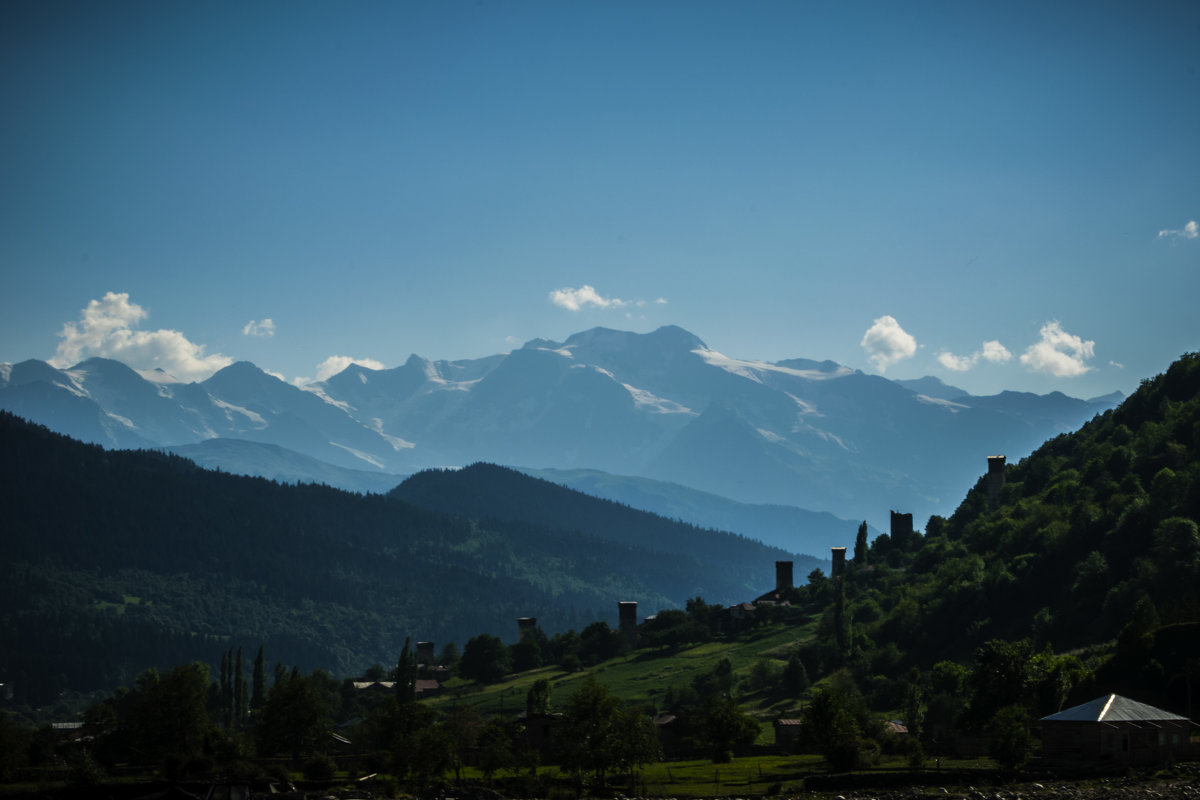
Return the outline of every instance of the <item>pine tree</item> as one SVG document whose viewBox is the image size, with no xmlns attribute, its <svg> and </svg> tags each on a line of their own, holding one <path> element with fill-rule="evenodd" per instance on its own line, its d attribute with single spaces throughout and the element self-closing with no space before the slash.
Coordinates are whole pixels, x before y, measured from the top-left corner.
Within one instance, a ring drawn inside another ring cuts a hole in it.
<svg viewBox="0 0 1200 800">
<path fill-rule="evenodd" d="M 247 684 L 244 677 L 242 649 L 239 645 L 236 656 L 234 685 L 235 717 L 236 723 L 240 726 L 247 719 Z"/>
<path fill-rule="evenodd" d="M 232 648 L 227 652 L 223 654 L 220 669 L 220 707 L 222 724 L 227 729 L 232 727 L 232 711 L 233 699 L 232 676 L 232 661 L 233 653 Z"/>
<path fill-rule="evenodd" d="M 259 710 L 263 707 L 265 700 L 265 666 L 263 646 L 260 644 L 257 656 L 255 660 L 252 681 L 252 691 L 250 701 L 250 708 L 254 710 Z"/>
<path fill-rule="evenodd" d="M 850 621 L 846 614 L 846 576 L 842 575 L 836 582 L 836 591 L 834 611 L 834 620 L 836 643 L 840 655 L 844 659 L 849 657 L 851 635 L 850 628 Z"/>
<path fill-rule="evenodd" d="M 860 525 L 858 529 L 854 547 L 853 559 L 856 566 L 865 566 L 867 560 L 868 544 L 867 540 L 868 534 L 867 522 L 864 520 Z"/>
<path fill-rule="evenodd" d="M 414 702 L 415 698 L 415 686 L 417 667 L 415 654 L 410 650 L 411 640 L 407 636 L 395 671 L 395 690 L 397 699 L 402 703 Z"/>
</svg>

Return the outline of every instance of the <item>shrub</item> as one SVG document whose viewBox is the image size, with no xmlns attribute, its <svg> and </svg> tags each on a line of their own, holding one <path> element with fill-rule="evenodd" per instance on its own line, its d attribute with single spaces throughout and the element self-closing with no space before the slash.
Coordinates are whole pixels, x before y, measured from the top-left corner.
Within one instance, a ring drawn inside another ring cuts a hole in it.
<svg viewBox="0 0 1200 800">
<path fill-rule="evenodd" d="M 323 781 L 327 781 L 332 779 L 336 770 L 336 765 L 333 759 L 327 755 L 317 755 L 307 760 L 303 767 L 303 774 L 306 780 Z"/>
</svg>

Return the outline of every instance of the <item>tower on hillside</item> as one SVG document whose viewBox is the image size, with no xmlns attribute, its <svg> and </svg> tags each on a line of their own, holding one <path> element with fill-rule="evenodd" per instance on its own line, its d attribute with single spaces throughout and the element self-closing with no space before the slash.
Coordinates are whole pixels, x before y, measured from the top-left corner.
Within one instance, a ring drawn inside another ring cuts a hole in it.
<svg viewBox="0 0 1200 800">
<path fill-rule="evenodd" d="M 993 455 L 987 457 L 988 466 L 987 479 L 987 491 L 989 503 L 994 504 L 998 502 L 1002 490 L 1005 484 L 1006 455 Z"/>
<path fill-rule="evenodd" d="M 845 567 L 846 547 L 831 547 L 832 559 L 832 578 L 836 580 L 841 578 L 845 571 Z"/>
<path fill-rule="evenodd" d="M 782 592 L 792 589 L 794 585 L 793 570 L 793 561 L 776 561 L 776 592 Z"/>
<path fill-rule="evenodd" d="M 637 601 L 619 601 L 619 631 L 631 647 L 636 647 L 638 639 L 637 606 Z"/>
<path fill-rule="evenodd" d="M 890 523 L 891 527 L 890 534 L 891 542 L 894 547 L 906 547 L 914 535 L 913 518 L 912 513 L 903 513 L 891 511 Z"/>
<path fill-rule="evenodd" d="M 435 664 L 436 657 L 434 650 L 435 647 L 433 642 L 425 641 L 417 642 L 417 658 L 418 664 L 431 669 Z"/>
</svg>

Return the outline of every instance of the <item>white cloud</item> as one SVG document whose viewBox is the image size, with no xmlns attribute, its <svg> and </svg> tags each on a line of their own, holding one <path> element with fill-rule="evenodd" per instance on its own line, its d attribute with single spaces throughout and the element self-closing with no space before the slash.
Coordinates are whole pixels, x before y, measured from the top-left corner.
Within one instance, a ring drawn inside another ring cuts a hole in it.
<svg viewBox="0 0 1200 800">
<path fill-rule="evenodd" d="M 1193 239 L 1200 237 L 1200 224 L 1195 220 L 1191 220 L 1184 225 L 1182 229 L 1166 229 L 1158 232 L 1158 238 Z"/>
<path fill-rule="evenodd" d="M 385 365 L 376 360 L 368 358 L 357 358 L 348 356 L 334 355 L 326 359 L 317 366 L 316 381 L 323 381 L 339 373 L 352 364 L 356 364 L 374 370 L 380 370 L 385 369 Z"/>
<path fill-rule="evenodd" d="M 904 359 L 912 357 L 917 349 L 916 340 L 902 328 L 894 317 L 886 315 L 874 320 L 873 324 L 865 333 L 860 344 L 868 354 L 868 358 L 881 373 L 886 371 L 887 367 Z"/>
<path fill-rule="evenodd" d="M 660 297 L 652 301 L 656 304 L 660 305 L 664 305 L 668 304 L 668 299 Z"/>
<path fill-rule="evenodd" d="M 982 349 L 969 356 L 957 356 L 945 350 L 937 356 L 938 362 L 948 369 L 958 372 L 968 371 L 982 360 L 994 363 L 1005 363 L 1012 359 L 1012 354 L 999 341 L 989 340 L 982 343 Z"/>
<path fill-rule="evenodd" d="M 570 311 L 580 311 L 586 306 L 593 306 L 599 308 L 622 307 L 628 305 L 628 302 L 617 298 L 607 298 L 602 296 L 591 286 L 586 284 L 577 289 L 565 288 L 552 291 L 549 295 L 550 301 L 554 304 Z"/>
<path fill-rule="evenodd" d="M 975 362 L 974 358 L 967 356 L 957 356 L 949 352 L 943 352 L 937 355 L 938 362 L 948 369 L 959 372 L 964 372 L 969 370 Z"/>
<path fill-rule="evenodd" d="M 978 355 L 987 361 L 994 363 L 1006 363 L 1013 358 L 1012 353 L 997 340 L 991 340 L 983 342 L 982 351 Z"/>
<path fill-rule="evenodd" d="M 1040 330 L 1040 340 L 1025 351 L 1020 358 L 1020 362 L 1034 371 L 1047 373 L 1059 377 L 1074 377 L 1084 374 L 1093 368 L 1084 363 L 1094 356 L 1094 342 L 1065 332 L 1058 321 L 1046 322 Z"/>
<path fill-rule="evenodd" d="M 263 337 L 272 337 L 275 333 L 275 324 L 271 318 L 265 318 L 260 321 L 251 320 L 247 323 L 242 330 L 242 334 L 246 336 Z"/>
<path fill-rule="evenodd" d="M 189 341 L 181 332 L 173 330 L 139 331 L 135 326 L 149 315 L 144 308 L 130 301 L 128 293 L 107 292 L 101 300 L 91 300 L 83 310 L 79 321 L 65 323 L 59 335 L 61 340 L 50 363 L 57 367 L 70 366 L 88 357 L 103 357 L 117 359 L 138 370 L 160 368 L 182 380 L 189 381 L 203 380 L 218 370 L 232 363 L 232 358 L 219 354 L 206 355 L 204 346 Z"/>
</svg>

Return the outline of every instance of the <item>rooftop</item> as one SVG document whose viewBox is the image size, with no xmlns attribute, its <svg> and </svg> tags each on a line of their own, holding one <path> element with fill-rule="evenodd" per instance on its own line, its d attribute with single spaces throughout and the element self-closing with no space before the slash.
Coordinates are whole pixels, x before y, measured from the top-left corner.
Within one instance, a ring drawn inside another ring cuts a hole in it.
<svg viewBox="0 0 1200 800">
<path fill-rule="evenodd" d="M 1174 720 L 1186 721 L 1188 718 L 1114 694 L 1110 694 L 1081 705 L 1044 717 L 1039 721 L 1086 722 L 1128 722 Z"/>
</svg>

